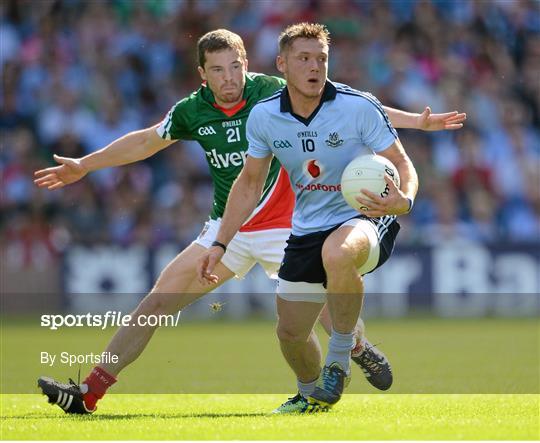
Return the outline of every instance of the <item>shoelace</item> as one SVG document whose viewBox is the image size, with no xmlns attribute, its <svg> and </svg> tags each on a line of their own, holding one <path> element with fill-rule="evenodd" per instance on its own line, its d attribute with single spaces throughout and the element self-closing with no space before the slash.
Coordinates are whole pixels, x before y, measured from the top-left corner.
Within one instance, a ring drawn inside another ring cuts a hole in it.
<svg viewBox="0 0 540 443">
<path fill-rule="evenodd" d="M 73 386 L 79 389 L 80 391 L 80 378 L 81 368 L 79 365 L 78 374 L 78 381 L 76 384 L 73 379 L 69 378 L 69 386 Z"/>
<path fill-rule="evenodd" d="M 334 368 L 325 366 L 323 369 L 323 381 L 324 389 L 334 391 L 337 387 L 339 383 L 340 379 L 340 375 L 338 371 Z"/>
<path fill-rule="evenodd" d="M 297 393 L 295 396 L 288 398 L 288 403 L 294 404 L 301 400 L 302 398 L 301 394 Z"/>
<path fill-rule="evenodd" d="M 375 353 L 373 349 L 375 345 L 366 346 L 366 347 L 360 356 L 359 356 L 362 362 L 362 365 L 366 366 L 374 373 L 380 373 L 382 370 L 381 363 L 383 362 L 383 358 Z"/>
</svg>

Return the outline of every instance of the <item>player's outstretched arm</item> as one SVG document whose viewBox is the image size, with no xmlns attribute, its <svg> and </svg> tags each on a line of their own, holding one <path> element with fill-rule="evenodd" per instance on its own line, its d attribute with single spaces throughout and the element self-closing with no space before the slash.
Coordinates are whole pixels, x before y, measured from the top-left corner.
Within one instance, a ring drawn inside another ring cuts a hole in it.
<svg viewBox="0 0 540 443">
<path fill-rule="evenodd" d="M 422 130 L 427 131 L 454 130 L 462 128 L 467 117 L 465 113 L 461 113 L 457 111 L 435 114 L 431 113 L 431 109 L 428 105 L 421 114 L 408 112 L 384 106 L 383 107 L 388 115 L 392 124 L 396 128 L 405 128 Z"/>
<path fill-rule="evenodd" d="M 34 173 L 35 177 L 34 183 L 38 186 L 53 190 L 75 182 L 81 179 L 89 172 L 104 168 L 124 165 L 145 159 L 173 143 L 175 140 L 164 140 L 156 132 L 157 125 L 149 128 L 132 132 L 114 141 L 105 147 L 81 158 L 70 158 L 54 155 L 54 160 L 60 165 L 53 167 L 45 168 Z"/>
<path fill-rule="evenodd" d="M 245 164 L 241 172 L 234 183 L 229 194 L 223 218 L 216 239 L 223 246 L 211 246 L 199 260 L 198 265 L 198 276 L 201 283 L 217 283 L 218 277 L 212 273 L 216 265 L 221 259 L 225 252 L 225 248 L 244 223 L 253 212 L 257 205 L 260 199 L 265 181 L 267 177 L 272 155 L 262 158 L 257 158 L 248 156 Z"/>
</svg>

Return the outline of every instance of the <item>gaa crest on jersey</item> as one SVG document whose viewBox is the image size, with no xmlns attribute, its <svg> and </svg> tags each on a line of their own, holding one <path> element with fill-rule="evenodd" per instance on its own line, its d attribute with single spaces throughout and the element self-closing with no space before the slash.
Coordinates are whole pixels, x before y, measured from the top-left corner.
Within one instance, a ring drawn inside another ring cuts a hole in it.
<svg viewBox="0 0 540 443">
<path fill-rule="evenodd" d="M 292 148 L 293 146 L 290 141 L 282 139 L 278 140 L 274 140 L 273 143 L 274 148 L 279 149 L 283 149 Z"/>
<path fill-rule="evenodd" d="M 212 126 L 202 126 L 204 127 L 199 127 L 198 132 L 198 133 L 200 136 L 211 135 L 216 135 L 216 132 Z"/>
<path fill-rule="evenodd" d="M 336 132 L 332 132 L 331 134 L 330 132 L 328 139 L 324 141 L 326 143 L 328 147 L 335 148 L 341 146 L 344 142 L 344 140 L 340 138 L 339 134 Z"/>
</svg>

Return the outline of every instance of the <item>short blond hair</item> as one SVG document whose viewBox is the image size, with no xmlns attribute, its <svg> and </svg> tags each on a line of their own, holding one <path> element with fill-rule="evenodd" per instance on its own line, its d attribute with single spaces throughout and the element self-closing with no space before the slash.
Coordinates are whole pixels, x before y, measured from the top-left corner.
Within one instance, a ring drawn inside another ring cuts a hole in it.
<svg viewBox="0 0 540 443">
<path fill-rule="evenodd" d="M 329 32 L 324 24 L 313 23 L 301 22 L 303 23 L 294 24 L 287 27 L 279 36 L 279 52 L 282 53 L 290 48 L 296 39 L 302 38 L 311 39 L 316 39 L 329 46 L 330 42 Z"/>
<path fill-rule="evenodd" d="M 237 34 L 225 29 L 216 29 L 218 30 L 211 31 L 205 34 L 199 39 L 197 44 L 198 60 L 199 66 L 203 68 L 206 61 L 206 52 L 210 53 L 228 49 L 232 49 L 236 50 L 242 59 L 246 61 L 247 55 L 242 38 Z"/>
</svg>

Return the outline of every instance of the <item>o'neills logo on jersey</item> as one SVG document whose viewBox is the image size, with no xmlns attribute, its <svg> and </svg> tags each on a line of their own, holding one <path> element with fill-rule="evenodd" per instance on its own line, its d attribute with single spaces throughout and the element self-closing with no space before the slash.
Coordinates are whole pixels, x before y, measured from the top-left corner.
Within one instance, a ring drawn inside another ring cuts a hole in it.
<svg viewBox="0 0 540 443">
<path fill-rule="evenodd" d="M 202 136 L 212 135 L 216 135 L 216 132 L 212 126 L 205 126 L 203 127 L 199 127 L 198 132 L 199 135 Z"/>
<path fill-rule="evenodd" d="M 341 184 L 330 185 L 319 183 L 314 183 L 305 185 L 301 183 L 296 183 L 296 188 L 302 191 L 312 191 L 335 192 L 341 192 Z"/>
<path fill-rule="evenodd" d="M 216 168 L 220 169 L 224 168 L 233 167 L 243 166 L 246 160 L 247 154 L 245 151 L 239 152 L 229 152 L 222 154 L 217 152 L 215 148 L 210 151 L 206 151 L 205 153 L 211 165 Z"/>
</svg>

